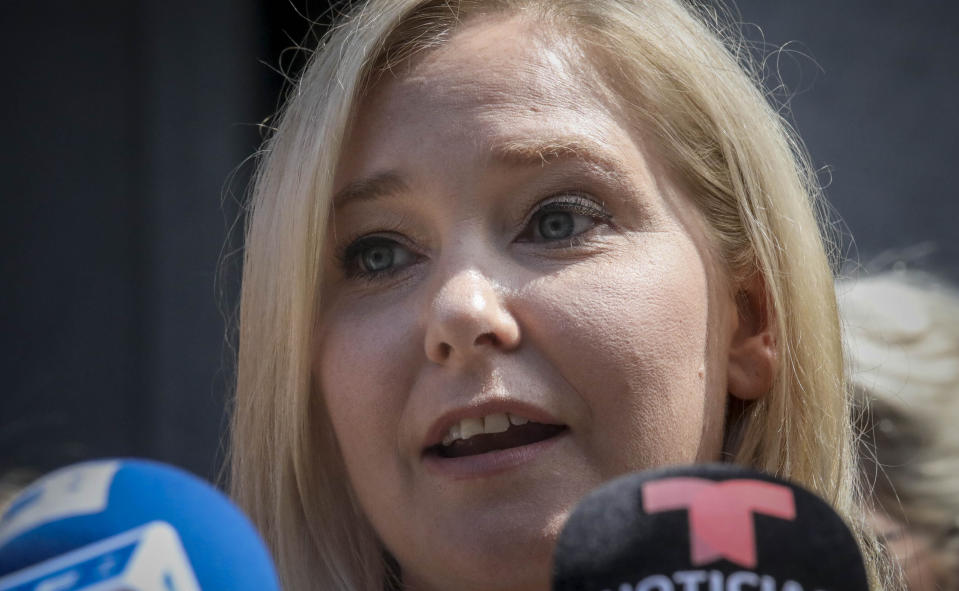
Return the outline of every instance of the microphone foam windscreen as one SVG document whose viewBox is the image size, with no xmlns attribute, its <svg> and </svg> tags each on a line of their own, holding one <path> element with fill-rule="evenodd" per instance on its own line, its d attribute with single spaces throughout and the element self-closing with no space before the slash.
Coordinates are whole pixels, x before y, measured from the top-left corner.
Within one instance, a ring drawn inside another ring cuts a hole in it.
<svg viewBox="0 0 959 591">
<path fill-rule="evenodd" d="M 99 567 L 106 577 L 106 564 L 115 565 L 136 548 L 149 555 L 153 547 L 157 564 L 166 549 L 184 554 L 201 589 L 214 589 L 270 591 L 279 588 L 269 553 L 252 524 L 224 495 L 208 484 L 180 469 L 150 461 L 116 459 L 86 462 L 66 467 L 44 476 L 21 493 L 0 519 L 0 577 L 46 561 L 56 565 L 66 555 L 91 562 L 97 548 L 104 548 Z"/>
<path fill-rule="evenodd" d="M 731 591 L 753 589 L 764 591 L 868 591 L 868 582 L 858 545 L 845 523 L 824 500 L 800 487 L 760 473 L 723 463 L 653 470 L 620 477 L 593 491 L 575 508 L 559 538 L 553 566 L 554 591 Z"/>
</svg>

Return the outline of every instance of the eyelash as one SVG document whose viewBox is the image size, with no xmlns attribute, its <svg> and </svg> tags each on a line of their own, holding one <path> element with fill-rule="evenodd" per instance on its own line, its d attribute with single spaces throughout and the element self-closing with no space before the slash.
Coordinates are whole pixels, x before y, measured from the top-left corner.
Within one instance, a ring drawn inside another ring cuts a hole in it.
<svg viewBox="0 0 959 591">
<path fill-rule="evenodd" d="M 604 223 L 609 223 L 613 216 L 604 210 L 602 205 L 593 200 L 578 193 L 568 192 L 544 202 L 528 216 L 523 225 L 524 230 L 533 228 L 532 223 L 540 216 L 551 213 L 562 212 L 582 215 L 591 219 L 595 224 Z M 592 227 L 569 238 L 569 246 L 576 246 L 582 243 L 581 239 Z M 545 242 L 560 243 L 566 244 L 565 239 L 550 240 L 546 238 Z"/>
<path fill-rule="evenodd" d="M 611 223 L 612 215 L 605 211 L 602 206 L 594 200 L 574 192 L 566 192 L 551 198 L 540 205 L 524 220 L 522 238 L 536 229 L 531 224 L 541 216 L 551 213 L 562 212 L 581 215 L 589 218 L 595 223 L 592 227 L 568 238 L 551 240 L 545 239 L 543 243 L 558 243 L 564 246 L 553 246 L 558 249 L 564 247 L 573 248 L 582 244 L 584 235 L 601 223 Z M 366 271 L 360 262 L 360 257 L 369 247 L 402 245 L 401 241 L 381 235 L 385 232 L 398 231 L 398 228 L 383 228 L 373 235 L 365 234 L 352 237 L 346 241 L 346 246 L 338 251 L 336 257 L 339 265 L 348 279 L 362 279 L 370 282 L 380 279 L 386 279 L 406 269 L 409 265 L 395 266 L 379 271 Z M 413 253 L 414 263 L 422 257 Z M 518 240 L 522 242 L 533 242 L 533 240 Z"/>
</svg>

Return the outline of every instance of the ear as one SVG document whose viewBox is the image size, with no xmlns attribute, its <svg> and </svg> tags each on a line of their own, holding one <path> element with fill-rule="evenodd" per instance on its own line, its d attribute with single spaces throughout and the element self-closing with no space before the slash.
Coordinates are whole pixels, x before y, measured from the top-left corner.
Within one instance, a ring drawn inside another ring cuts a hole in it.
<svg viewBox="0 0 959 591">
<path fill-rule="evenodd" d="M 756 400 L 771 390 L 778 368 L 779 360 L 775 334 L 776 319 L 772 309 L 768 302 L 764 280 L 758 272 L 754 277 L 742 286 L 736 297 L 737 309 L 737 326 L 730 344 L 727 383 L 728 390 L 731 395 L 743 400 Z"/>
</svg>

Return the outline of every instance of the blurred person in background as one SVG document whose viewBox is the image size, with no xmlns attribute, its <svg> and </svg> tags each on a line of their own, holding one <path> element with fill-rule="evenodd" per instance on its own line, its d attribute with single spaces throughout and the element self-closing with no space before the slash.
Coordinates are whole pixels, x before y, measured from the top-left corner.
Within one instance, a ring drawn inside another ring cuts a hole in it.
<svg viewBox="0 0 959 591">
<path fill-rule="evenodd" d="M 855 395 L 858 422 L 862 430 L 861 465 L 864 479 L 872 491 L 873 505 L 870 515 L 872 526 L 898 561 L 909 590 L 959 589 L 959 432 L 956 428 L 959 405 L 959 292 L 930 275 L 911 271 L 893 271 L 838 283 L 837 293 L 848 357 L 849 384 Z"/>
</svg>

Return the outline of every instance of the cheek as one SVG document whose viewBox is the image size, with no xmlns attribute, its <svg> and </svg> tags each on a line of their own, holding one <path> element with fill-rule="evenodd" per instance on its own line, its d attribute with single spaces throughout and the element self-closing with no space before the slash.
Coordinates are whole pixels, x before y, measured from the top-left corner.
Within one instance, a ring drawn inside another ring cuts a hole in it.
<svg viewBox="0 0 959 591">
<path fill-rule="evenodd" d="M 396 448 L 398 418 L 402 412 L 405 392 L 409 391 L 408 372 L 403 372 L 402 367 L 413 367 L 402 355 L 410 349 L 411 327 L 406 325 L 407 315 L 369 313 L 332 309 L 323 316 L 329 319 L 320 335 L 314 365 L 314 373 L 352 481 L 357 488 L 362 488 L 369 475 L 395 470 L 395 454 L 387 453 Z"/>
<path fill-rule="evenodd" d="M 572 267 L 541 282 L 536 291 L 542 310 L 533 324 L 537 342 L 542 343 L 553 363 L 585 401 L 592 417 L 586 434 L 606 467 L 607 476 L 666 463 L 694 461 L 701 453 L 706 425 L 714 421 L 715 405 L 707 402 L 722 395 L 724 368 L 720 356 L 707 354 L 707 336 L 711 311 L 706 269 L 694 246 L 663 234 L 647 240 L 640 259 L 632 252 L 607 259 L 601 268 L 590 265 Z M 709 445 L 719 447 L 711 434 Z"/>
</svg>

